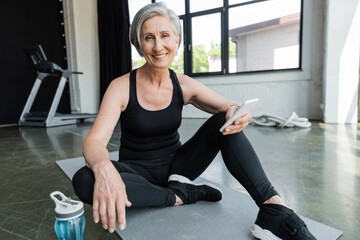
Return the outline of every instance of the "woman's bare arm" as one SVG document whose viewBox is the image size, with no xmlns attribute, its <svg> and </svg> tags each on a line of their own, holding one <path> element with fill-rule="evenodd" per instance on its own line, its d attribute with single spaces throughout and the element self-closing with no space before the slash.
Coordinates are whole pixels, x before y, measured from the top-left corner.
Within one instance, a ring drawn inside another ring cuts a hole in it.
<svg viewBox="0 0 360 240">
<path fill-rule="evenodd" d="M 206 86 L 185 75 L 178 74 L 178 78 L 181 86 L 185 104 L 191 104 L 200 109 L 206 112 L 214 114 L 220 112 L 226 112 L 226 120 L 236 111 L 236 107 L 232 107 L 236 103 L 223 97 L 212 90 Z M 224 135 L 231 134 L 239 132 L 247 126 L 251 119 L 251 114 L 247 114 L 235 120 L 233 124 L 225 128 L 223 132 Z"/>
<path fill-rule="evenodd" d="M 83 152 L 87 166 L 91 168 L 94 173 L 95 177 L 93 200 L 93 215 L 95 223 L 101 220 L 103 227 L 111 232 L 115 231 L 116 217 L 116 213 L 118 217 L 119 226 L 122 230 L 126 225 L 125 216 L 125 207 L 131 205 L 127 198 L 125 186 L 119 174 L 109 159 L 109 154 L 106 147 L 111 137 L 115 127 L 120 117 L 121 112 L 126 108 L 128 97 L 129 88 L 128 79 L 128 74 L 111 82 L 104 96 L 98 115 L 90 132 L 86 138 L 83 145 Z"/>
</svg>

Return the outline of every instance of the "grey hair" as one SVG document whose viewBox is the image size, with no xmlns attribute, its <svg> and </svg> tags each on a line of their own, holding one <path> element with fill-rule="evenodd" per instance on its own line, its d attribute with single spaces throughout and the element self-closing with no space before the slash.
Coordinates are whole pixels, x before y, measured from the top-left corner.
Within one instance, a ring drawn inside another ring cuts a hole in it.
<svg viewBox="0 0 360 240">
<path fill-rule="evenodd" d="M 168 8 L 165 3 L 161 2 L 149 4 L 139 10 L 134 17 L 132 24 L 130 27 L 129 35 L 130 41 L 133 44 L 140 56 L 143 56 L 141 42 L 141 29 L 143 24 L 146 20 L 155 16 L 164 16 L 169 18 L 171 22 L 172 27 L 175 34 L 179 39 L 179 46 L 181 43 L 182 35 L 182 31 L 179 17 L 174 11 Z"/>
</svg>

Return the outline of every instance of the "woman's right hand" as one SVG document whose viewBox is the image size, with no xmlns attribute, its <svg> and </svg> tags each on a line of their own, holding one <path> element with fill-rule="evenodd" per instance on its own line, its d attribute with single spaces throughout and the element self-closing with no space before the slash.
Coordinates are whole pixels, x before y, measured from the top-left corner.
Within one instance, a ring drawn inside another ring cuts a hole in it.
<svg viewBox="0 0 360 240">
<path fill-rule="evenodd" d="M 127 196 L 124 182 L 122 180 L 120 175 L 110 161 L 102 161 L 93 169 L 95 176 L 95 180 L 93 198 L 93 216 L 95 223 L 99 222 L 100 218 L 103 228 L 110 232 L 114 232 L 116 228 L 116 216 L 117 214 L 119 227 L 122 231 L 126 226 L 125 211 L 125 207 L 129 207 L 132 205 L 128 200 Z"/>
</svg>

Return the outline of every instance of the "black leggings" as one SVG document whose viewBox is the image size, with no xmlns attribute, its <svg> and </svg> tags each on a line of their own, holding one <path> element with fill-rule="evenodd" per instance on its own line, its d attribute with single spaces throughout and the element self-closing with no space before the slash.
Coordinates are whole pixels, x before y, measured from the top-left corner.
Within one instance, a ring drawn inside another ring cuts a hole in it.
<svg viewBox="0 0 360 240">
<path fill-rule="evenodd" d="M 175 193 L 170 189 L 166 188 L 168 175 L 175 174 L 183 175 L 191 180 L 195 179 L 203 173 L 213 160 L 220 150 L 225 164 L 229 171 L 243 186 L 247 190 L 258 206 L 261 206 L 263 202 L 277 194 L 267 177 L 255 152 L 250 143 L 243 132 L 224 136 L 219 131 L 220 127 L 225 123 L 225 113 L 219 113 L 214 115 L 205 122 L 192 138 L 182 145 L 176 153 L 170 155 L 160 159 L 148 160 L 141 161 L 137 160 L 129 161 L 112 161 L 112 162 L 124 181 L 129 201 L 132 202 L 132 207 L 167 206 L 175 205 Z M 75 192 L 80 199 L 86 203 L 92 204 L 94 180 L 95 181 L 93 172 L 86 166 L 77 171 L 72 180 Z"/>
</svg>

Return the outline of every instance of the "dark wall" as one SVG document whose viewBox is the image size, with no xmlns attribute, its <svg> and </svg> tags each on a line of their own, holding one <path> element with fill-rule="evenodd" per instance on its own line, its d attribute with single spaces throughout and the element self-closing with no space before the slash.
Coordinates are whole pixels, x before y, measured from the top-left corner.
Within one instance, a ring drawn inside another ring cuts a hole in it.
<svg viewBox="0 0 360 240">
<path fill-rule="evenodd" d="M 63 68 L 67 68 L 65 43 L 62 8 L 62 2 L 58 0 L 9 0 L 5 1 L 0 1 L 0 124 L 6 124 L 17 123 L 18 120 L 36 77 L 36 74 L 31 69 L 23 49 L 25 47 L 41 44 L 48 59 L 59 65 Z M 53 77 L 49 77 L 44 80 L 41 88 L 32 108 L 33 111 L 48 111 L 59 80 Z M 57 112 L 70 113 L 70 102 L 68 86 L 66 87 Z"/>
</svg>

